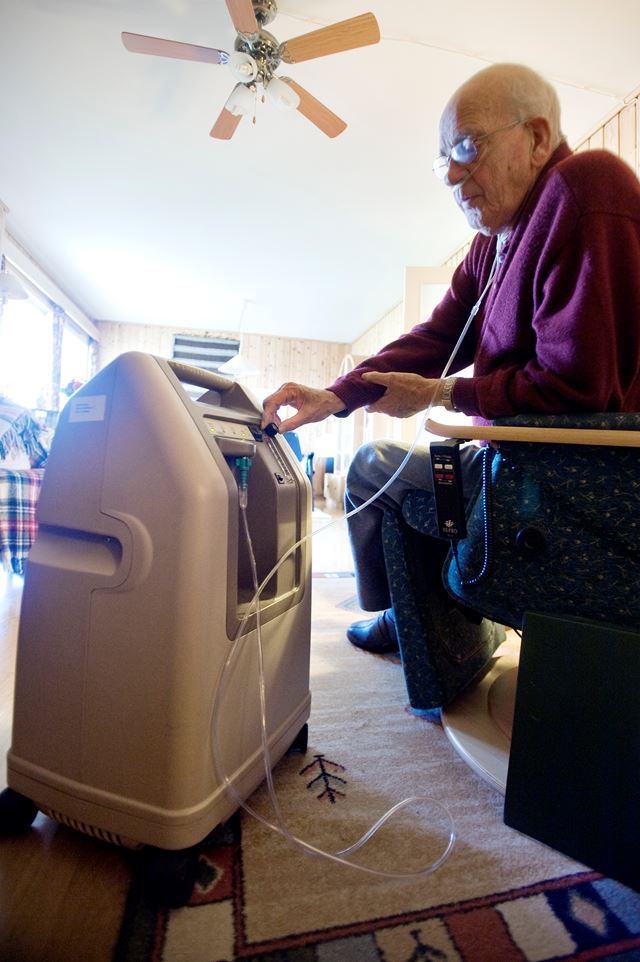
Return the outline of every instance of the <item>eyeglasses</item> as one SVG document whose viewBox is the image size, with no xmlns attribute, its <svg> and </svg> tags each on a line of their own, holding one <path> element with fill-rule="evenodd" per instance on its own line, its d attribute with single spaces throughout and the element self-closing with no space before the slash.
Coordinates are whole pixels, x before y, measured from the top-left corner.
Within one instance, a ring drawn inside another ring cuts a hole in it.
<svg viewBox="0 0 640 962">
<path fill-rule="evenodd" d="M 509 124 L 488 133 L 475 136 L 465 136 L 454 143 L 449 154 L 440 156 L 435 159 L 432 166 L 433 171 L 440 179 L 444 180 L 448 173 L 451 161 L 463 166 L 469 166 L 477 160 L 480 152 L 479 147 L 495 134 L 511 129 L 526 121 L 516 120 Z"/>
</svg>

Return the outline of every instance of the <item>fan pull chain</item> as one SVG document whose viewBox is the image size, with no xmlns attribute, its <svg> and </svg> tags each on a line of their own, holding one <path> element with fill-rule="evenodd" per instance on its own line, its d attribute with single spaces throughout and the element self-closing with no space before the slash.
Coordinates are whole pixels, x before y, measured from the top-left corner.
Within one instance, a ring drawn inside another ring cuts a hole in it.
<svg viewBox="0 0 640 962">
<path fill-rule="evenodd" d="M 254 100 L 254 111 L 252 120 L 252 124 L 255 125 L 256 123 L 257 108 L 258 94 L 258 89 L 256 85 L 254 88 L 255 95 Z M 264 104 L 265 102 L 264 90 L 260 101 Z"/>
</svg>

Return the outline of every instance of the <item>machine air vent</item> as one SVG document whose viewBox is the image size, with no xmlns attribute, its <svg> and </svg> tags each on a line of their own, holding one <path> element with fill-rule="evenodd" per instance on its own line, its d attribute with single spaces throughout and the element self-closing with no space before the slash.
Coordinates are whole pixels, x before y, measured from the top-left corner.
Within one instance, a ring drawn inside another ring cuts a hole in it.
<svg viewBox="0 0 640 962">
<path fill-rule="evenodd" d="M 142 843 L 118 834 L 109 832 L 72 818 L 55 810 L 44 807 L 41 807 L 41 811 L 48 817 L 66 826 L 112 844 L 130 849 L 139 849 L 144 847 Z"/>
</svg>

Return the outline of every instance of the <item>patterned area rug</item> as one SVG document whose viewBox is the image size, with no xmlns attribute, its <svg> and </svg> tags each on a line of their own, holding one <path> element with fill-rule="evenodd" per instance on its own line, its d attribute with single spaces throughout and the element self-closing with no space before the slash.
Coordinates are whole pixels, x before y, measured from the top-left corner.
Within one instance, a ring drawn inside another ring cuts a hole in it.
<svg viewBox="0 0 640 962">
<path fill-rule="evenodd" d="M 388 823 L 357 855 L 368 867 L 402 875 L 437 859 L 446 846 L 450 816 L 458 838 L 450 857 L 434 873 L 408 878 L 383 878 L 306 854 L 244 812 L 217 830 L 200 852 L 200 876 L 187 907 L 158 911 L 135 883 L 130 893 L 114 962 L 415 962 L 543 962 L 554 960 L 640 962 L 640 895 L 508 828 L 502 821 L 502 797 L 482 781 L 456 756 L 441 728 L 409 713 L 401 667 L 397 659 L 371 656 L 352 648 L 344 641 L 344 629 L 354 616 L 343 603 L 353 595 L 353 580 L 331 578 L 314 580 L 314 625 L 312 641 L 312 708 L 308 753 L 287 755 L 275 770 L 275 789 L 291 833 L 330 853 L 352 843 L 395 803 L 411 795 L 425 798 Z M 270 799 L 264 787 L 250 801 L 267 818 L 273 818 Z"/>
</svg>

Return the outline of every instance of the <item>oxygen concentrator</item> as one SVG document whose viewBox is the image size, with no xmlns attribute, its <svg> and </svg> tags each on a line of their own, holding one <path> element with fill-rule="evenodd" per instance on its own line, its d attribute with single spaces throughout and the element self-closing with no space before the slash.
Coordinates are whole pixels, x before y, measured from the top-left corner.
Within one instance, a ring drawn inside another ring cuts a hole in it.
<svg viewBox="0 0 640 962">
<path fill-rule="evenodd" d="M 310 552 L 307 542 L 286 553 L 310 532 L 310 485 L 285 441 L 260 432 L 260 408 L 242 386 L 221 376 L 147 354 L 132 352 L 120 355 L 73 396 L 63 410 L 47 464 L 38 507 L 39 531 L 28 560 L 19 626 L 12 743 L 7 764 L 9 788 L 61 822 L 117 843 L 179 850 L 196 844 L 238 807 L 238 797 L 245 799 L 264 778 L 256 637 L 258 631 L 250 555 L 240 525 L 239 486 L 243 470 L 248 484 L 246 515 L 260 583 L 284 554 L 286 558 L 263 588 L 259 609 L 267 706 L 266 735 L 273 764 L 305 733 L 309 714 Z M 238 656 L 224 669 L 232 644 L 247 615 Z M 212 722 L 219 747 L 217 766 L 212 751 Z M 195 401 L 184 385 L 205 389 Z M 212 706 L 222 684 L 219 712 Z"/>
</svg>

